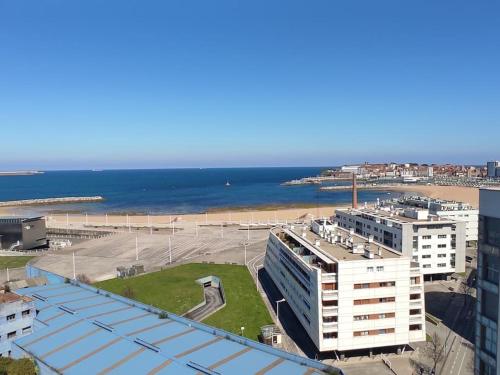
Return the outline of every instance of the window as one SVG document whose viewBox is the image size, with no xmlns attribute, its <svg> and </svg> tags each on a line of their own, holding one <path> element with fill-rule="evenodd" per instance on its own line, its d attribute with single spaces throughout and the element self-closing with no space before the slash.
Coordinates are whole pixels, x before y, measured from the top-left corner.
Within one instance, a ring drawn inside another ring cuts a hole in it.
<svg viewBox="0 0 500 375">
<path fill-rule="evenodd" d="M 367 267 L 367 272 L 374 272 L 374 268 L 372 267 Z"/>
<path fill-rule="evenodd" d="M 384 266 L 377 266 L 377 272 L 381 272 L 384 271 Z"/>
<path fill-rule="evenodd" d="M 379 316 L 379 319 L 385 319 L 386 318 L 386 314 L 379 314 L 378 318 Z"/>
<path fill-rule="evenodd" d="M 438 244 L 438 248 L 445 248 L 448 246 L 445 244 Z"/>
<path fill-rule="evenodd" d="M 431 245 L 424 245 L 423 244 L 422 249 L 431 249 Z"/>
<path fill-rule="evenodd" d="M 483 289 L 481 295 L 481 314 L 492 320 L 496 322 L 498 318 L 498 306 L 499 304 L 498 299 L 498 295 Z"/>
<path fill-rule="evenodd" d="M 337 332 L 326 332 L 328 333 L 323 333 L 323 338 L 326 339 L 333 339 L 337 338 Z"/>
<path fill-rule="evenodd" d="M 438 254 L 437 257 L 440 258 L 445 258 L 446 256 L 446 254 L 444 253 L 440 253 L 442 254 Z"/>
<path fill-rule="evenodd" d="M 484 228 L 483 232 L 484 234 L 484 241 L 491 246 L 500 247 L 500 219 L 486 216 L 482 216 Z"/>
<path fill-rule="evenodd" d="M 8 315 L 6 318 L 8 322 L 9 321 L 15 320 L 15 314 L 10 314 L 12 315 Z"/>
<path fill-rule="evenodd" d="M 363 320 L 367 320 L 369 319 L 369 315 L 357 315 L 359 316 L 354 316 L 354 320 L 357 321 Z"/>
<path fill-rule="evenodd" d="M 497 344 L 496 339 L 497 335 L 494 329 L 488 327 L 483 325 L 481 325 L 480 330 L 480 335 L 481 349 L 485 351 L 494 357 L 496 356 L 497 348 Z"/>
<path fill-rule="evenodd" d="M 425 235 L 421 237 L 423 238 L 421 239 L 428 240 L 432 238 L 432 236 L 430 235 Z"/>
<path fill-rule="evenodd" d="M 439 263 L 438 262 L 437 267 L 442 267 L 440 268 L 445 267 L 446 267 L 446 263 Z"/>
<path fill-rule="evenodd" d="M 23 318 L 30 315 L 30 311 L 29 309 L 27 310 L 22 311 L 22 316 Z"/>
<path fill-rule="evenodd" d="M 428 259 L 431 258 L 431 255 L 422 255 L 423 260 L 424 259 Z"/>
<path fill-rule="evenodd" d="M 500 258 L 485 253 L 481 253 L 482 267 L 482 277 L 483 279 L 495 284 L 498 285 L 499 281 L 499 266 Z"/>
<path fill-rule="evenodd" d="M 431 268 L 431 265 L 429 264 L 425 264 L 424 263 L 423 268 Z"/>
<path fill-rule="evenodd" d="M 438 239 L 446 239 L 447 237 L 447 235 L 438 235 Z"/>
<path fill-rule="evenodd" d="M 23 327 L 22 332 L 23 334 L 30 333 L 31 333 L 32 329 L 31 330 L 31 326 L 29 326 L 24 328 Z"/>
<path fill-rule="evenodd" d="M 16 337 L 16 331 L 12 331 L 14 332 L 9 332 L 7 335 L 7 339 L 11 339 Z"/>
</svg>

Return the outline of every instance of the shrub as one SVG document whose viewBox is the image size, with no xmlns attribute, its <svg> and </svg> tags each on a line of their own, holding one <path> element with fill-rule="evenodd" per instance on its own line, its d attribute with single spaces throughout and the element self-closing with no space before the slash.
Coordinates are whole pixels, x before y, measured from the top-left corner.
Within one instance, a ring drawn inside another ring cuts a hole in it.
<svg viewBox="0 0 500 375">
<path fill-rule="evenodd" d="M 81 274 L 77 275 L 77 280 L 82 283 L 87 284 L 91 284 L 91 279 L 90 281 L 89 277 L 84 274 Z"/>
<path fill-rule="evenodd" d="M 31 359 L 25 358 L 16 360 L 12 360 L 12 362 L 7 365 L 7 375 L 37 375 L 36 367 L 34 363 Z"/>
<path fill-rule="evenodd" d="M 132 287 L 128 285 L 126 285 L 122 293 L 123 296 L 127 298 L 132 299 L 135 297 L 135 293 Z"/>
<path fill-rule="evenodd" d="M 7 371 L 8 365 L 14 360 L 8 357 L 0 357 L 0 375 L 7 375 Z"/>
</svg>

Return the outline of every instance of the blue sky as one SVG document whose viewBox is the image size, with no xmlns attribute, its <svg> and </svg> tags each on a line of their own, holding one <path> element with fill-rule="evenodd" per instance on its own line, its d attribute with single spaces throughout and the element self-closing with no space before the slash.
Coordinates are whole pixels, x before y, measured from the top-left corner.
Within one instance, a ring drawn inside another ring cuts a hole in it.
<svg viewBox="0 0 500 375">
<path fill-rule="evenodd" d="M 293 1 L 185 1 L 89 1 L 0 1 L 0 169 L 52 169 L 302 165 L 334 165 L 351 162 L 376 161 L 458 162 L 475 164 L 500 157 L 500 4 L 496 1 Z"/>
</svg>

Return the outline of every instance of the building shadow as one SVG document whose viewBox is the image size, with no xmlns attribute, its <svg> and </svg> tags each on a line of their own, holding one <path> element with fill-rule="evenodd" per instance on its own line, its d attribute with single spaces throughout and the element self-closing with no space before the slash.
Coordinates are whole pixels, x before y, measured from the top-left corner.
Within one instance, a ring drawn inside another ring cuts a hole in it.
<svg viewBox="0 0 500 375">
<path fill-rule="evenodd" d="M 304 353 L 307 357 L 321 359 L 321 354 L 317 349 L 315 345 L 289 306 L 287 302 L 279 303 L 279 320 L 285 332 L 296 344 Z M 277 308 L 276 302 L 284 298 L 265 269 L 261 268 L 258 272 L 258 277 L 263 290 L 266 294 L 269 301 L 275 313 Z"/>
<path fill-rule="evenodd" d="M 467 296 L 461 293 L 453 292 L 447 292 L 431 291 L 425 293 L 426 312 L 429 313 L 441 321 L 442 324 L 460 336 L 474 343 L 474 329 L 475 313 L 476 297 L 469 295 Z"/>
</svg>

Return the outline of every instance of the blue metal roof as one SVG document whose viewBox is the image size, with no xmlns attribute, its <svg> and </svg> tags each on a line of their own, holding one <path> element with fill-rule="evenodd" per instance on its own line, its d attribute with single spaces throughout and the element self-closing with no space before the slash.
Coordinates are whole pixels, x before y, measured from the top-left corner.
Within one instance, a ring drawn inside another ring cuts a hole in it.
<svg viewBox="0 0 500 375">
<path fill-rule="evenodd" d="M 196 373 L 219 374 L 317 374 L 335 369 L 319 362 L 296 356 L 227 332 L 168 313 L 168 318 L 160 319 L 160 310 L 77 282 L 59 283 L 21 289 L 17 293 L 33 297 L 38 312 L 34 333 L 14 341 L 14 347 L 33 356 L 43 368 L 56 373 L 75 374 L 141 373 L 154 374 L 191 374 Z"/>
</svg>

